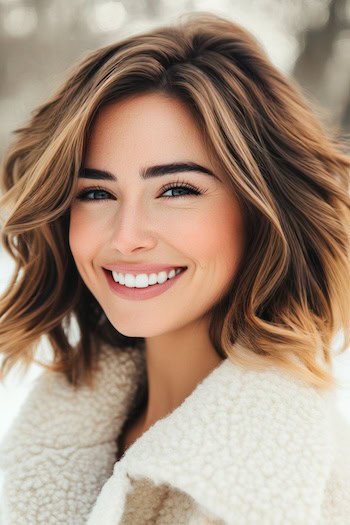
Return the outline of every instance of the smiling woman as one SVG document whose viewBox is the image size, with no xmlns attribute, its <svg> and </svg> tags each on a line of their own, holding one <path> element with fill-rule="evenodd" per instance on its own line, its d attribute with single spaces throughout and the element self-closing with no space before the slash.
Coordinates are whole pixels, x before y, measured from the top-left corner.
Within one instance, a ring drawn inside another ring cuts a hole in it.
<svg viewBox="0 0 350 525">
<path fill-rule="evenodd" d="M 4 470 L 3 512 L 5 523 L 144 524 L 222 524 L 289 523 L 345 525 L 350 513 L 350 432 L 335 408 L 332 340 L 341 330 L 344 336 L 343 351 L 350 343 L 349 278 L 349 162 L 340 142 L 322 129 L 296 87 L 276 70 L 250 34 L 237 25 L 216 15 L 194 14 L 175 24 L 131 37 L 95 51 L 79 64 L 59 91 L 33 115 L 6 154 L 1 180 L 4 193 L 0 203 L 7 215 L 2 232 L 2 243 L 16 263 L 15 275 L 0 301 L 0 342 L 3 378 L 16 362 L 28 367 L 41 336 L 47 335 L 55 356 L 36 384 L 0 449 L 0 465 Z M 78 341 L 71 342 L 71 321 L 78 325 Z"/>
<path fill-rule="evenodd" d="M 189 364 L 179 356 L 178 347 L 185 347 L 188 355 L 195 346 L 201 347 L 195 367 L 198 371 L 205 364 L 203 344 L 208 328 L 202 319 L 224 295 L 236 271 L 243 248 L 243 218 L 238 204 L 223 174 L 217 175 L 195 121 L 185 105 L 176 98 L 159 93 L 150 93 L 105 106 L 98 112 L 90 131 L 83 161 L 84 166 L 77 181 L 76 194 L 71 206 L 69 238 L 71 251 L 80 274 L 112 324 L 125 336 L 146 338 L 147 353 L 155 356 L 166 348 L 168 367 L 171 363 L 168 386 L 174 377 L 182 377 L 182 393 L 186 382 L 185 368 Z M 164 367 L 149 386 L 150 399 L 146 427 L 161 417 L 163 411 L 168 412 L 175 400 L 180 401 L 178 381 L 174 381 L 174 388 L 167 393 L 162 387 L 162 398 L 153 399 L 153 392 L 160 392 L 167 372 Z M 91 186 L 91 179 L 102 179 L 105 185 L 96 187 Z M 150 308 L 145 308 L 144 299 L 157 297 Z M 208 341 L 205 345 L 216 358 L 216 350 Z M 191 342 L 186 338 L 191 324 Z M 166 271 L 171 272 L 169 280 Z M 185 271 L 176 273 L 179 268 Z"/>
</svg>

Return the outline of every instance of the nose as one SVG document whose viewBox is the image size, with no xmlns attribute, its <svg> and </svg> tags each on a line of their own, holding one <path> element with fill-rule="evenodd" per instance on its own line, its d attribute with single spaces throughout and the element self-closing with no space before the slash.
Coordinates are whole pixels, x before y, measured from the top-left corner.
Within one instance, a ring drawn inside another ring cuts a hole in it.
<svg viewBox="0 0 350 525">
<path fill-rule="evenodd" d="M 129 201 L 122 204 L 117 210 L 113 219 L 111 238 L 111 247 L 121 253 L 127 255 L 135 251 L 146 250 L 154 248 L 156 244 L 156 235 L 152 226 L 152 222 L 149 214 L 139 201 L 133 203 Z"/>
</svg>

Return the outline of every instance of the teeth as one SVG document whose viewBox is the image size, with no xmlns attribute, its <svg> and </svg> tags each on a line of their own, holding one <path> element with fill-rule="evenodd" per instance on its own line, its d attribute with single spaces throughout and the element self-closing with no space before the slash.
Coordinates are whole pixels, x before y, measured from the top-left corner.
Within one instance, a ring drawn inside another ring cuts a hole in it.
<svg viewBox="0 0 350 525">
<path fill-rule="evenodd" d="M 157 282 L 160 284 L 164 283 L 167 280 L 168 276 L 166 271 L 162 271 L 158 273 L 158 277 Z"/>
<path fill-rule="evenodd" d="M 146 284 L 152 285 L 157 283 L 158 275 L 155 273 L 151 274 L 148 278 L 148 283 Z"/>
<path fill-rule="evenodd" d="M 176 275 L 182 270 L 178 268 L 177 270 L 173 269 L 168 273 L 168 278 L 170 278 L 170 279 Z"/>
<path fill-rule="evenodd" d="M 114 281 L 129 288 L 144 288 L 156 284 L 160 284 L 164 283 L 167 279 L 171 279 L 181 271 L 181 268 L 177 268 L 169 271 L 162 271 L 158 273 L 153 273 L 149 275 L 145 274 L 139 274 L 135 276 L 131 274 L 124 274 L 112 271 Z"/>
</svg>

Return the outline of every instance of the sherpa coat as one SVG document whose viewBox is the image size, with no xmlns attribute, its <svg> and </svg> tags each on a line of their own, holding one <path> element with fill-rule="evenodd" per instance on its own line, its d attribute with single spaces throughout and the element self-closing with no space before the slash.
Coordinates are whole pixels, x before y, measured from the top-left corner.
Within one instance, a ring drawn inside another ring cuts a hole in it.
<svg viewBox="0 0 350 525">
<path fill-rule="evenodd" d="M 178 408 L 156 423 L 130 446 L 120 461 L 116 461 L 116 440 L 134 399 L 137 386 L 146 378 L 143 350 L 130 349 L 123 352 L 105 346 L 101 353 L 95 391 L 86 386 L 75 392 L 61 373 L 43 372 L 36 382 L 0 447 L 0 467 L 5 475 L 2 497 L 2 525 L 146 525 L 202 525 L 207 524 L 258 525 L 350 525 L 350 428 L 336 413 L 334 393 L 322 394 L 286 373 L 272 368 L 267 371 L 249 371 L 225 359 L 195 389 Z"/>
</svg>

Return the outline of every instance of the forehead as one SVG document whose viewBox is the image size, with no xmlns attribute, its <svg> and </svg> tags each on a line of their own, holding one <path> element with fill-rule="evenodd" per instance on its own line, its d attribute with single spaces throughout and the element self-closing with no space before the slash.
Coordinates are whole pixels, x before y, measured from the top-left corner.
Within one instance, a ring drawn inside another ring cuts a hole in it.
<svg viewBox="0 0 350 525">
<path fill-rule="evenodd" d="M 141 94 L 103 106 L 98 112 L 89 130 L 86 150 L 87 160 L 93 160 L 94 157 L 103 155 L 109 158 L 123 157 L 129 159 L 142 157 L 143 162 L 154 162 L 152 160 L 177 161 L 190 156 L 187 160 L 211 162 L 200 131 L 192 114 L 186 105 L 178 99 L 158 93 L 150 94 Z"/>
</svg>

